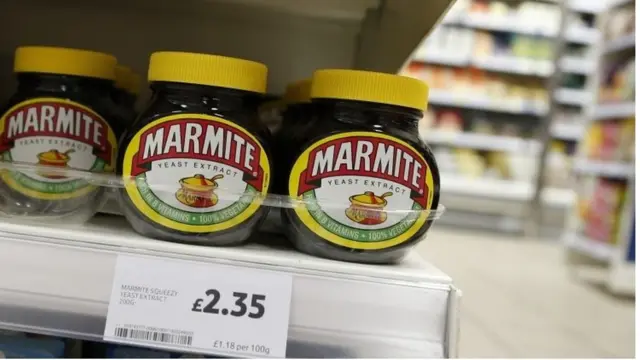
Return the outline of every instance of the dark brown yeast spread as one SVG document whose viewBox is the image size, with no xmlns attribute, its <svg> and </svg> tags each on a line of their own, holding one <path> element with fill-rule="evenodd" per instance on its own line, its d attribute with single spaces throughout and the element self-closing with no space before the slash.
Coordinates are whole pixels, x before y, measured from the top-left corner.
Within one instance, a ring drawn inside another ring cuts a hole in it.
<svg viewBox="0 0 640 360">
<path fill-rule="evenodd" d="M 271 165 L 265 142 L 267 131 L 259 122 L 257 108 L 266 87 L 267 70 L 265 65 L 251 61 L 214 55 L 174 52 L 158 52 L 151 55 L 149 70 L 149 80 L 153 94 L 149 103 L 122 139 L 120 146 L 122 150 L 118 159 L 118 170 L 125 182 L 125 188 L 119 192 L 119 200 L 125 216 L 136 231 L 149 237 L 171 241 L 199 243 L 214 245 L 233 245 L 245 242 L 264 217 L 266 210 L 262 205 L 262 199 L 268 192 L 271 179 Z"/>
<path fill-rule="evenodd" d="M 387 74 L 349 70 L 318 70 L 313 75 L 311 89 L 312 105 L 310 119 L 312 131 L 308 131 L 297 150 L 289 174 L 288 195 L 295 200 L 293 208 L 282 210 L 288 237 L 300 251 L 337 260 L 371 263 L 390 263 L 402 258 L 411 246 L 422 239 L 433 221 L 429 214 L 438 207 L 440 179 L 434 157 L 428 146 L 419 140 L 417 125 L 427 105 L 428 90 L 425 84 L 415 79 Z"/>
<path fill-rule="evenodd" d="M 117 144 L 117 136 L 123 129 L 122 120 L 117 115 L 109 98 L 115 76 L 116 59 L 111 55 L 90 51 L 64 48 L 27 46 L 18 48 L 15 54 L 14 69 L 19 83 L 16 91 L 4 107 L 0 121 L 0 153 L 4 162 L 39 165 L 37 170 L 14 171 L 4 170 L 0 173 L 0 195 L 3 211 L 13 215 L 59 215 L 89 211 L 102 201 L 104 190 L 80 178 L 64 173 L 64 169 L 81 170 L 95 172 L 113 172 L 115 167 Z"/>
</svg>

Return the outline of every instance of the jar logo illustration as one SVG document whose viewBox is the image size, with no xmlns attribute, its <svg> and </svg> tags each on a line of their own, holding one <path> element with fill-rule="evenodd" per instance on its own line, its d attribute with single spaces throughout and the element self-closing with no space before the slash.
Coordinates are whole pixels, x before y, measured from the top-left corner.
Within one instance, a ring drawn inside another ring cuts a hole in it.
<svg viewBox="0 0 640 360">
<path fill-rule="evenodd" d="M 166 227 L 187 232 L 208 232 L 224 230 L 238 224 L 247 219 L 259 209 L 263 198 L 268 192 L 270 167 L 264 148 L 257 139 L 243 128 L 230 121 L 213 116 L 198 114 L 179 114 L 164 117 L 145 126 L 133 136 L 125 151 L 123 162 L 123 175 L 127 195 L 135 207 L 153 221 Z"/>
<path fill-rule="evenodd" d="M 205 178 L 202 174 L 197 174 L 191 177 L 183 178 L 180 181 L 180 188 L 175 194 L 178 201 L 188 206 L 196 208 L 205 208 L 215 206 L 218 202 L 218 197 L 213 190 L 218 187 L 216 180 L 224 178 L 224 175 L 216 175 L 209 179 Z"/>
<path fill-rule="evenodd" d="M 47 171 L 45 167 L 64 168 L 96 172 L 110 172 L 114 170 L 116 151 L 116 139 L 114 133 L 106 121 L 91 109 L 72 101 L 54 98 L 37 98 L 16 104 L 0 118 L 0 154 L 2 161 L 26 164 L 43 165 L 34 172 L 2 170 L 2 180 L 11 188 L 25 195 L 46 200 L 55 200 L 68 199 L 84 195 L 97 188 L 84 180 L 66 176 L 55 171 Z"/>
<path fill-rule="evenodd" d="M 353 221 L 359 224 L 370 225 L 377 225 L 386 221 L 387 215 L 384 209 L 388 202 L 383 198 L 394 195 L 392 192 L 386 192 L 380 196 L 376 196 L 372 191 L 366 191 L 362 194 L 354 195 L 348 198 L 352 205 L 345 211 L 346 216 Z"/>
<path fill-rule="evenodd" d="M 56 149 L 52 149 L 45 152 L 41 152 L 37 154 L 38 161 L 37 164 L 42 165 L 60 167 L 64 168 L 67 167 L 70 160 L 70 154 L 74 152 L 74 149 L 69 149 L 65 152 L 61 152 Z M 67 177 L 63 175 L 58 175 L 54 173 L 48 172 L 45 170 L 39 170 L 39 174 L 44 177 L 51 179 L 62 179 Z"/>
<path fill-rule="evenodd" d="M 426 223 L 433 199 L 433 175 L 425 158 L 408 143 L 397 138 L 376 132 L 359 131 L 336 134 L 317 141 L 306 149 L 295 162 L 289 179 L 289 195 L 300 200 L 300 206 L 295 206 L 294 210 L 301 222 L 327 241 L 343 246 L 356 249 L 381 249 L 396 245 L 411 239 Z"/>
</svg>

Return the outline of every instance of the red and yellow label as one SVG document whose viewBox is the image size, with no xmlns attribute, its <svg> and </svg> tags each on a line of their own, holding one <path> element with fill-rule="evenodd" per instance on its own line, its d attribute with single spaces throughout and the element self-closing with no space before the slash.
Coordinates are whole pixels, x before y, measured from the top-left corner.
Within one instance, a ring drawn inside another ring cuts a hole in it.
<svg viewBox="0 0 640 360">
<path fill-rule="evenodd" d="M 82 196 L 97 188 L 82 179 L 65 176 L 63 169 L 70 169 L 97 172 L 114 172 L 116 157 L 116 136 L 106 120 L 90 108 L 71 100 L 43 97 L 21 102 L 9 109 L 0 119 L 0 155 L 3 161 L 38 165 L 42 165 L 32 172 L 23 172 L 4 170 L 1 174 L 3 182 L 12 189 L 30 197 L 46 200 L 63 200 Z M 54 169 L 59 171 L 46 170 Z"/>
<path fill-rule="evenodd" d="M 433 200 L 434 182 L 430 166 L 422 155 L 408 143 L 397 138 L 376 132 L 347 132 L 323 138 L 310 146 L 299 156 L 293 167 L 289 180 L 289 195 L 301 201 L 294 209 L 301 222 L 316 234 L 329 242 L 349 248 L 370 250 L 383 249 L 411 240 L 426 223 Z"/>
<path fill-rule="evenodd" d="M 257 138 L 235 123 L 218 117 L 199 114 L 179 114 L 164 117 L 145 126 L 135 134 L 125 150 L 123 164 L 123 175 L 126 191 L 135 207 L 150 220 L 163 226 L 180 231 L 198 233 L 221 231 L 239 225 L 257 212 L 268 190 L 270 179 L 270 165 L 264 149 Z"/>
</svg>

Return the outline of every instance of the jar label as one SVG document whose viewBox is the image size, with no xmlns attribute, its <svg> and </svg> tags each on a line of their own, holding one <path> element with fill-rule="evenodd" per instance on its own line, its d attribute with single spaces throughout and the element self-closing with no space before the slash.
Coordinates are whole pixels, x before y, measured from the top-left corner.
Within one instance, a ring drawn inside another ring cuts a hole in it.
<svg viewBox="0 0 640 360">
<path fill-rule="evenodd" d="M 186 232 L 211 232 L 225 230 L 241 223 L 256 213 L 262 202 L 262 196 L 267 195 L 270 179 L 270 165 L 264 149 L 256 137 L 234 123 L 215 116 L 196 114 L 179 114 L 163 117 L 145 126 L 134 135 L 125 151 L 123 162 L 123 175 L 126 191 L 134 206 L 149 219 L 165 227 Z"/>
<path fill-rule="evenodd" d="M 425 158 L 409 144 L 395 137 L 373 132 L 346 132 L 321 139 L 306 149 L 297 159 L 290 174 L 289 195 L 303 201 L 293 207 L 301 222 L 319 236 L 332 243 L 354 249 L 384 249 L 411 240 L 426 222 L 432 205 L 434 188 L 432 172 Z"/>
<path fill-rule="evenodd" d="M 64 99 L 52 98 L 37 98 L 21 102 L 9 109 L 0 119 L 0 153 L 3 161 L 8 162 L 43 165 L 34 172 L 5 170 L 1 172 L 3 182 L 13 190 L 34 198 L 46 200 L 63 200 L 83 196 L 97 188 L 85 180 L 64 174 L 59 171 L 46 169 L 70 169 L 97 172 L 113 172 L 116 159 L 117 140 L 113 131 L 105 119 L 89 108 L 76 102 Z"/>
</svg>

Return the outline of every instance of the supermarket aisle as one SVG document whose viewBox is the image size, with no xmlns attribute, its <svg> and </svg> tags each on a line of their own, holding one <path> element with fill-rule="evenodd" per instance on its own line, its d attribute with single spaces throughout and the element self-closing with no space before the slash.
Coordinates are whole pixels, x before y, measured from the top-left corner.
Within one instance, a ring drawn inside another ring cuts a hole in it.
<svg viewBox="0 0 640 360">
<path fill-rule="evenodd" d="M 494 236 L 485 233 L 456 231 L 436 226 L 429 235 L 429 239 L 419 246 L 420 253 L 450 275 L 459 288 L 463 290 L 460 350 L 460 357 L 634 357 L 634 305 L 633 300 L 615 298 L 591 286 L 572 279 L 563 262 L 562 248 L 556 243 Z"/>
</svg>

